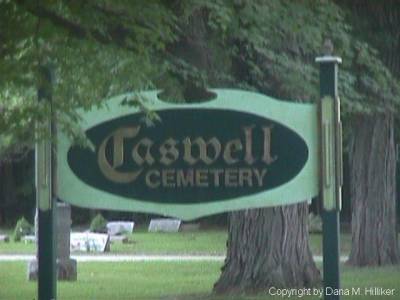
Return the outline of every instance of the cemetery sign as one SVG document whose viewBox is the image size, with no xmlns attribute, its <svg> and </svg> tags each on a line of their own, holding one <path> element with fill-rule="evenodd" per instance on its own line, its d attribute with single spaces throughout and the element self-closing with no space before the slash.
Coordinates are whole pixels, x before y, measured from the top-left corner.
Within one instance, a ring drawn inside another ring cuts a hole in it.
<svg viewBox="0 0 400 300">
<path fill-rule="evenodd" d="M 139 95 L 147 100 L 145 105 L 157 114 L 157 118 L 151 122 L 147 120 L 145 114 L 138 109 L 121 105 L 122 100 L 132 95 L 123 95 L 108 100 L 106 108 L 95 109 L 82 115 L 83 119 L 82 126 L 94 149 L 73 145 L 63 134 L 59 134 L 58 149 L 58 194 L 61 199 L 74 205 L 93 208 L 125 210 L 158 213 L 184 219 L 190 219 L 223 211 L 254 207 L 261 207 L 290 204 L 305 201 L 318 194 L 318 180 L 317 109 L 315 105 L 280 101 L 260 94 L 235 90 L 213 90 L 217 99 L 195 104 L 173 104 L 158 100 L 157 91 L 144 92 Z"/>
</svg>

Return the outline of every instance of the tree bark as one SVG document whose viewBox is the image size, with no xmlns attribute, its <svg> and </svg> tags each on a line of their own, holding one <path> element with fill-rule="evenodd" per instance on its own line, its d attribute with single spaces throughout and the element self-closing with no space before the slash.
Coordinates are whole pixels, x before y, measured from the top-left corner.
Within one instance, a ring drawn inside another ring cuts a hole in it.
<svg viewBox="0 0 400 300">
<path fill-rule="evenodd" d="M 372 116 L 361 116 L 356 119 L 353 126 L 354 130 L 350 146 L 350 166 L 352 213 L 352 247 L 348 263 L 355 266 L 374 266 L 390 264 L 395 264 L 399 262 L 399 252 L 396 229 L 396 161 L 394 137 L 394 119 L 391 113 Z"/>
<path fill-rule="evenodd" d="M 308 220 L 308 203 L 302 203 L 288 206 L 240 211 L 231 213 L 229 220 L 229 234 L 227 244 L 227 257 L 220 277 L 214 286 L 214 292 L 219 294 L 242 293 L 252 293 L 263 292 L 269 287 L 312 287 L 320 284 L 320 274 L 313 260 L 312 254 L 309 245 Z"/>
</svg>

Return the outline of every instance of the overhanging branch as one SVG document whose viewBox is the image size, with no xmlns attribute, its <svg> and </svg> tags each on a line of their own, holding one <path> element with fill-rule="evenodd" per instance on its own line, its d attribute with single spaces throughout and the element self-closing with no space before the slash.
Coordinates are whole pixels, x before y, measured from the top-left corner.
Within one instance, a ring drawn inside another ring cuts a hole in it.
<svg viewBox="0 0 400 300">
<path fill-rule="evenodd" d="M 121 47 L 130 50 L 134 50 L 126 44 L 120 37 L 114 37 L 110 34 L 103 33 L 99 30 L 92 28 L 87 28 L 80 24 L 76 22 L 70 20 L 58 14 L 42 5 L 38 5 L 32 1 L 22 0 L 15 0 L 16 4 L 30 13 L 36 17 L 46 19 L 52 23 L 52 24 L 65 30 L 75 37 L 79 39 L 88 39 L 92 38 L 98 42 L 102 44 L 110 44 L 114 43 Z"/>
</svg>

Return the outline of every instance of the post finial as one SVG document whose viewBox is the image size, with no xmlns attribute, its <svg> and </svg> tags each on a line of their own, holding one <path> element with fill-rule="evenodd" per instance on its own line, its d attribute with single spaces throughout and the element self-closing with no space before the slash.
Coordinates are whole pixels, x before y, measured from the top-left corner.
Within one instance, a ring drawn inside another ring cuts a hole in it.
<svg viewBox="0 0 400 300">
<path fill-rule="evenodd" d="M 325 39 L 324 43 L 322 47 L 322 54 L 326 56 L 330 56 L 332 55 L 334 50 L 334 46 L 331 40 L 329 39 Z"/>
<path fill-rule="evenodd" d="M 342 63 L 342 59 L 340 57 L 334 56 L 333 57 L 334 46 L 332 41 L 330 40 L 332 39 L 325 39 L 325 40 L 322 46 L 322 56 L 317 57 L 315 60 L 318 63 L 335 63 L 339 64 Z"/>
</svg>

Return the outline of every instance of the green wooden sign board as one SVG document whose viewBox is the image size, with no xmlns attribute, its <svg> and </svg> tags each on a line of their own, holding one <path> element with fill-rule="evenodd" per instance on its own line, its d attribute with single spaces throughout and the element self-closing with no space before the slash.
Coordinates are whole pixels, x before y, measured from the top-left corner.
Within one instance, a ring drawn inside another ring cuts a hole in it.
<svg viewBox="0 0 400 300">
<path fill-rule="evenodd" d="M 158 100 L 157 91 L 144 92 L 140 95 L 148 100 L 147 107 L 158 114 L 159 119 L 149 124 L 144 115 L 139 109 L 120 104 L 128 95 L 122 95 L 108 100 L 106 108 L 94 109 L 86 113 L 82 112 L 82 126 L 94 149 L 75 146 L 61 133 L 58 138 L 58 194 L 59 198 L 74 205 L 91 208 L 156 213 L 188 220 L 225 211 L 290 204 L 309 200 L 318 194 L 318 110 L 316 105 L 279 101 L 261 94 L 236 90 L 215 89 L 216 98 L 210 101 L 194 104 L 173 104 Z"/>
</svg>

